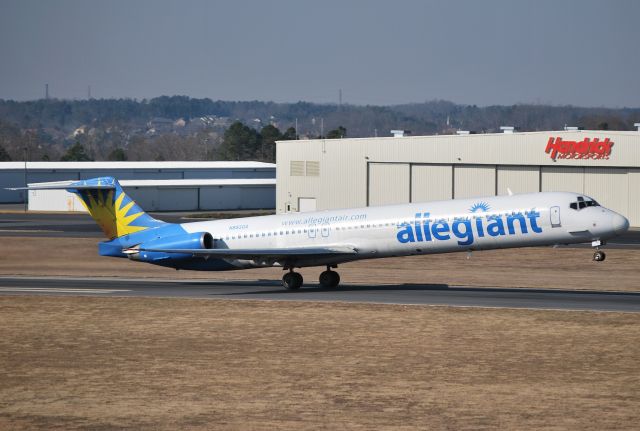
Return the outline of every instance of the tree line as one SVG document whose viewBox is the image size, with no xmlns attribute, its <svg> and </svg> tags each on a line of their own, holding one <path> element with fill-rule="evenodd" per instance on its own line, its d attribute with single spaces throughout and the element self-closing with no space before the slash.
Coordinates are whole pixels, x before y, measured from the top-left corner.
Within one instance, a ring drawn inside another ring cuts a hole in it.
<svg viewBox="0 0 640 431">
<path fill-rule="evenodd" d="M 592 129 L 633 130 L 633 124 L 640 121 L 640 108 L 594 108 L 522 104 L 517 105 L 480 107 L 436 100 L 422 103 L 387 106 L 363 106 L 331 104 L 217 101 L 179 96 L 164 96 L 147 100 L 119 99 L 64 100 L 39 100 L 23 102 L 0 100 L 0 160 L 119 160 L 235 160 L 248 159 L 273 161 L 275 156 L 274 142 L 279 139 L 332 138 L 352 137 L 388 136 L 391 129 L 409 129 L 413 135 L 448 134 L 460 129 L 481 133 L 500 132 L 500 126 L 516 126 L 520 131 L 557 130 L 569 125 Z M 164 129 L 155 126 L 155 120 L 165 125 Z"/>
</svg>

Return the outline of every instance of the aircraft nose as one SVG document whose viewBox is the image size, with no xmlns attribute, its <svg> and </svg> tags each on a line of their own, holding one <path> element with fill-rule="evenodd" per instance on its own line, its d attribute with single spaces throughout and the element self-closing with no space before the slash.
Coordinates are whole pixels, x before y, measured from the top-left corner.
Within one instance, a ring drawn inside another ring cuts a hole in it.
<svg viewBox="0 0 640 431">
<path fill-rule="evenodd" d="M 627 219 L 623 216 L 619 214 L 615 213 L 614 212 L 612 219 L 612 226 L 615 233 L 619 235 L 620 234 L 624 233 L 628 230 L 629 226 L 629 223 Z"/>
</svg>

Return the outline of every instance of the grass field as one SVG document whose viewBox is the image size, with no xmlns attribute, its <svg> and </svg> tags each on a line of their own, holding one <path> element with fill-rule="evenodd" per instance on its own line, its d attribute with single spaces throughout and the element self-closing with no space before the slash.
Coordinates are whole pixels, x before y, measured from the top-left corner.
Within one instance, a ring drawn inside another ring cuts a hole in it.
<svg viewBox="0 0 640 431">
<path fill-rule="evenodd" d="M 127 429 L 142 430 L 213 429 L 217 430 L 404 429 L 571 429 L 580 430 L 637 429 L 640 418 L 640 314 L 538 311 L 382 305 L 126 298 L 17 297 L 0 297 L 0 429 L 23 430 Z"/>
<path fill-rule="evenodd" d="M 99 430 L 122 429 L 140 430 L 213 429 L 218 430 L 415 429 L 573 429 L 578 430 L 637 429 L 640 422 L 640 314 L 356 304 L 126 298 L 4 296 L 0 298 L 0 430 Z M 637 291 L 640 250 L 609 250 L 606 262 L 592 263 L 590 249 L 535 248 L 474 253 L 469 261 L 463 253 L 363 261 L 339 267 L 345 284 L 384 284 L 427 283 L 452 285 Z M 196 278 L 239 280 L 279 279 L 283 272 L 277 268 L 217 273 L 183 272 L 124 260 L 98 257 L 96 238 L 1 238 L 0 275 Z M 316 284 L 319 267 L 301 270 L 309 284 Z"/>
<path fill-rule="evenodd" d="M 640 291 L 640 250 L 607 249 L 607 260 L 600 263 L 592 262 L 592 251 L 587 248 L 526 248 L 475 252 L 468 260 L 465 253 L 425 256 L 419 256 L 362 261 L 341 265 L 339 271 L 343 282 L 347 284 L 382 284 L 425 283 L 470 286 L 553 288 L 564 289 Z M 282 269 L 276 268 L 221 272 L 200 272 L 178 271 L 123 259 L 101 257 L 97 255 L 97 238 L 38 238 L 2 237 L 3 248 L 11 252 L 0 254 L 0 275 L 152 277 L 163 278 L 204 278 L 214 280 L 249 280 L 266 279 L 279 280 L 282 276 Z M 308 268 L 301 271 L 307 283 L 316 284 L 321 268 Z"/>
</svg>

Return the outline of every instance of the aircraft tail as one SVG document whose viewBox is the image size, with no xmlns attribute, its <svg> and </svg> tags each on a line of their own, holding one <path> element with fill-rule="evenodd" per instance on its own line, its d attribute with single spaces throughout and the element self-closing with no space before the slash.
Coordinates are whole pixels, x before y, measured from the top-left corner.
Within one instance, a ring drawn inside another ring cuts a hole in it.
<svg viewBox="0 0 640 431">
<path fill-rule="evenodd" d="M 116 238 L 166 224 L 164 222 L 154 219 L 142 210 L 124 191 L 116 179 L 112 177 L 100 177 L 91 179 L 29 187 L 29 190 L 64 189 L 77 195 L 89 213 L 101 228 L 104 233 L 110 240 Z"/>
<path fill-rule="evenodd" d="M 101 177 L 76 182 L 70 185 L 67 190 L 78 195 L 84 206 L 109 239 L 112 239 L 162 225 L 164 222 L 154 219 L 145 212 L 125 193 L 116 179 L 112 177 Z"/>
</svg>

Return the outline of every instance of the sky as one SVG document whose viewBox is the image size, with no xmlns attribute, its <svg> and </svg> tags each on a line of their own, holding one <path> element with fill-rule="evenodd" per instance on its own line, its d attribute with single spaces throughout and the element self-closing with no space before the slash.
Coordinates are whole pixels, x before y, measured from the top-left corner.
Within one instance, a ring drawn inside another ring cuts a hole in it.
<svg viewBox="0 0 640 431">
<path fill-rule="evenodd" d="M 342 89 L 342 103 L 388 105 L 440 99 L 481 106 L 523 103 L 608 107 L 640 107 L 640 0 L 386 0 L 235 0 L 231 1 L 179 0 L 0 0 L 0 99 L 29 100 L 43 98 L 47 82 L 51 98 L 87 99 L 89 85 L 94 98 L 150 98 L 162 95 L 182 95 L 219 100 L 337 103 Z"/>
</svg>

